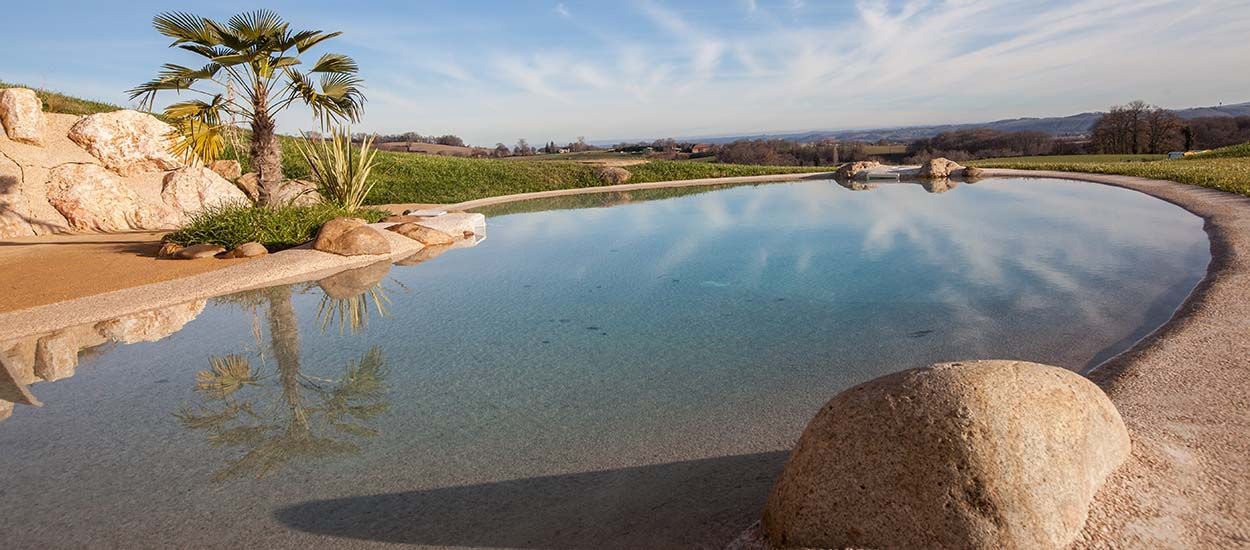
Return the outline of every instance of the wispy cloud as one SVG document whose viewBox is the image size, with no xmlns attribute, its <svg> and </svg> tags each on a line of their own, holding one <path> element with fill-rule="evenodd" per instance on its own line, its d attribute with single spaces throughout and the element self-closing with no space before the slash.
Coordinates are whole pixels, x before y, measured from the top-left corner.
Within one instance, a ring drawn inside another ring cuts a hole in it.
<svg viewBox="0 0 1250 550">
<path fill-rule="evenodd" d="M 567 19 L 572 18 L 572 14 L 568 8 L 564 3 L 557 3 L 554 9 L 555 13 L 560 16 Z"/>
</svg>

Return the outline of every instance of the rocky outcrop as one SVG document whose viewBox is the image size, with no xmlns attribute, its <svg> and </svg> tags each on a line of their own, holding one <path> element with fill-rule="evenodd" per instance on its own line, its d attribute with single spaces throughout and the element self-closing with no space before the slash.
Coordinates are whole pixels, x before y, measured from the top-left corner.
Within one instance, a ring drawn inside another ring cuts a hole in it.
<svg viewBox="0 0 1250 550">
<path fill-rule="evenodd" d="M 1106 477 L 1130 455 L 1129 436 L 1115 407 L 1096 385 L 1074 372 L 1038 364 L 1012 361 L 979 361 L 943 364 L 892 374 L 844 391 L 827 403 L 807 426 L 768 499 L 760 526 L 773 545 L 782 547 L 961 548 L 1061 548 L 1075 539 L 1086 519 L 1091 499 Z"/>
<path fill-rule="evenodd" d="M 335 218 L 325 223 L 320 229 L 314 242 L 314 249 L 345 256 L 389 254 L 391 250 L 389 242 L 375 229 L 366 225 L 364 220 L 356 218 Z"/>
<path fill-rule="evenodd" d="M 62 214 L 72 229 L 91 232 L 116 232 L 137 229 L 172 229 L 177 227 L 181 220 L 180 213 L 162 204 L 153 204 L 143 200 L 131 189 L 121 184 L 117 177 L 100 166 L 87 164 L 66 164 L 53 169 L 50 173 L 48 184 L 48 202 Z"/>
<path fill-rule="evenodd" d="M 161 195 L 163 202 L 177 210 L 185 216 L 196 214 L 206 209 L 231 204 L 250 204 L 249 199 L 240 189 L 209 168 L 201 167 L 186 167 L 165 174 Z"/>
<path fill-rule="evenodd" d="M 923 163 L 916 175 L 918 178 L 933 179 L 956 177 L 963 175 L 964 167 L 956 162 L 940 157 L 929 160 Z"/>
<path fill-rule="evenodd" d="M 35 92 L 29 89 L 19 88 L 7 88 L 0 91 L 0 121 L 8 138 L 14 141 L 39 146 L 44 145 L 44 135 L 47 124 L 42 109 L 42 102 Z"/>
<path fill-rule="evenodd" d="M 858 161 L 850 163 L 844 164 L 835 171 L 834 177 L 841 180 L 855 179 L 862 173 L 882 166 L 881 162 L 871 161 Z"/>
<path fill-rule="evenodd" d="M 93 155 L 106 167 L 123 176 L 128 176 L 140 173 L 170 170 L 181 167 L 183 163 L 170 152 L 172 127 L 149 114 L 131 110 L 121 110 L 112 112 L 95 114 L 84 117 L 69 130 L 68 137 Z"/>
<path fill-rule="evenodd" d="M 632 176 L 628 170 L 618 167 L 607 166 L 599 168 L 595 171 L 596 178 L 600 181 L 609 185 L 615 185 L 627 183 Z"/>
<path fill-rule="evenodd" d="M 112 341 L 127 344 L 138 342 L 155 342 L 179 331 L 184 325 L 197 317 L 203 310 L 206 304 L 204 299 L 183 304 L 122 317 L 98 323 L 95 328 L 100 335 Z"/>
<path fill-rule="evenodd" d="M 209 164 L 208 168 L 222 177 L 227 180 L 233 181 L 241 177 L 242 171 L 240 163 L 236 160 L 215 160 Z"/>
<path fill-rule="evenodd" d="M 390 226 L 386 229 L 414 240 L 426 246 L 437 245 L 449 245 L 455 242 L 455 237 L 447 233 L 412 222 L 406 222 Z"/>
</svg>

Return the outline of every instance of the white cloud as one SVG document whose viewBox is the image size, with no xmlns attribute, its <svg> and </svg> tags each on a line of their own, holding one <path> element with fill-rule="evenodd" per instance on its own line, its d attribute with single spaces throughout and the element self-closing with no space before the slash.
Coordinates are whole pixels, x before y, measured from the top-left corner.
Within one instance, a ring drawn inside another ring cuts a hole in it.
<svg viewBox="0 0 1250 550">
<path fill-rule="evenodd" d="M 455 127 L 471 141 L 492 142 L 519 135 L 605 139 L 938 123 L 1071 114 L 1137 98 L 1173 107 L 1244 101 L 1250 85 L 1250 71 L 1234 71 L 1250 54 L 1243 32 L 1250 27 L 1250 1 L 1216 0 L 1199 3 L 1176 0 L 1104 0 L 1084 2 L 1040 3 L 1012 0 L 973 2 L 963 0 L 857 1 L 850 16 L 822 17 L 829 7 L 808 1 L 802 14 L 774 17 L 751 1 L 743 9 L 760 13 L 729 24 L 678 9 L 679 4 L 648 0 L 639 4 L 635 19 L 628 12 L 579 14 L 567 42 L 576 46 L 499 47 L 404 58 L 405 71 L 422 71 L 454 84 L 420 98 L 434 118 L 472 111 L 472 103 L 488 102 L 507 116 L 484 120 L 445 120 L 438 125 Z M 383 130 L 411 129 L 413 120 L 371 110 L 364 123 Z M 560 2 L 554 12 L 567 19 L 567 6 Z"/>
<path fill-rule="evenodd" d="M 554 9 L 555 13 L 564 18 L 572 18 L 572 15 L 570 11 L 564 3 L 557 3 Z"/>
</svg>

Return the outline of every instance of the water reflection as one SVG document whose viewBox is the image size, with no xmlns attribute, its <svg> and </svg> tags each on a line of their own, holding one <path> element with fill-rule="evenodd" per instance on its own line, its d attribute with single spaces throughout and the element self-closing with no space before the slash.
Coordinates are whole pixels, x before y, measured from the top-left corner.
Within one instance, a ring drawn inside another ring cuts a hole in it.
<svg viewBox="0 0 1250 550">
<path fill-rule="evenodd" d="M 344 271 L 321 280 L 317 284 L 323 292 L 317 311 L 317 317 L 323 332 L 333 325 L 338 325 L 340 334 L 347 332 L 356 334 L 368 326 L 370 306 L 371 302 L 378 315 L 385 317 L 389 314 L 388 307 L 391 302 L 382 281 L 391 268 L 390 263 L 380 262 L 362 268 Z"/>
<path fill-rule="evenodd" d="M 360 445 L 353 439 L 375 437 L 379 432 L 368 424 L 388 409 L 385 362 L 380 348 L 372 347 L 356 361 L 347 363 L 339 377 L 331 379 L 308 376 L 302 372 L 299 333 L 291 287 L 279 287 L 256 292 L 264 300 L 274 368 L 270 371 L 264 354 L 259 349 L 255 355 L 257 366 L 243 353 L 210 357 L 210 369 L 197 373 L 195 390 L 201 401 L 196 405 L 185 405 L 174 414 L 185 429 L 203 432 L 210 446 L 241 449 L 241 456 L 226 460 L 226 465 L 214 473 L 213 480 L 250 476 L 261 479 L 290 462 L 328 458 L 360 453 Z"/>
</svg>

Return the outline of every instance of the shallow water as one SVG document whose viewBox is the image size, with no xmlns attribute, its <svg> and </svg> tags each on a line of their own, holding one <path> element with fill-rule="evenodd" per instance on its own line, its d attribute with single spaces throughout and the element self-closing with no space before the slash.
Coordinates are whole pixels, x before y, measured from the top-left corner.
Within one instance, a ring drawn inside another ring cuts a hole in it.
<svg viewBox="0 0 1250 550">
<path fill-rule="evenodd" d="M 5 344 L 10 380 L 0 379 L 0 397 L 14 399 L 15 385 L 38 381 L 35 371 L 60 380 L 29 386 L 43 408 L 17 404 L 0 424 L 0 536 L 6 548 L 65 546 L 353 546 L 384 542 L 483 547 L 719 547 L 754 519 L 787 450 L 815 410 L 839 390 L 880 375 L 941 360 L 1012 357 L 1082 370 L 1124 349 L 1165 321 L 1204 274 L 1210 256 L 1201 220 L 1172 205 L 1124 189 L 1056 180 L 995 179 L 946 190 L 897 183 L 855 192 L 826 181 L 578 196 L 488 208 L 490 237 L 476 246 L 390 268 L 384 264 L 327 281 L 245 293 Z M 76 367 L 58 349 L 77 351 Z"/>
</svg>

